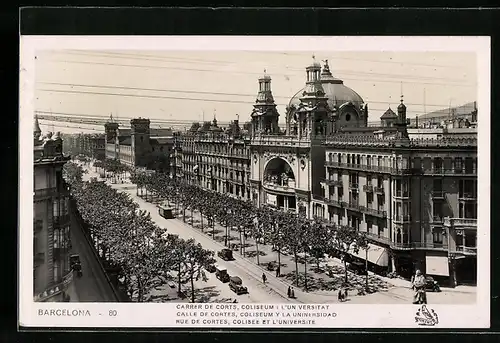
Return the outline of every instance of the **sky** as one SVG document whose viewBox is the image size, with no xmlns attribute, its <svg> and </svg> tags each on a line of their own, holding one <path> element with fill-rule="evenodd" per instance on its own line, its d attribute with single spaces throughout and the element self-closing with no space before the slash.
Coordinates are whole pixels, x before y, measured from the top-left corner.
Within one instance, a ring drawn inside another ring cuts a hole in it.
<svg viewBox="0 0 500 343">
<path fill-rule="evenodd" d="M 272 79 L 272 91 L 280 113 L 280 122 L 284 121 L 286 106 L 290 98 L 305 85 L 305 68 L 315 60 L 323 64 L 324 59 L 328 61 L 332 74 L 358 93 L 369 106 L 369 122 L 376 122 L 389 106 L 396 108 L 403 93 L 408 115 L 411 119 L 417 115 L 477 100 L 477 77 L 476 54 L 472 52 L 410 52 L 380 51 L 373 52 L 305 51 L 177 51 L 111 50 L 40 50 L 35 53 L 35 110 L 44 113 L 86 115 L 123 118 L 144 117 L 156 119 L 200 121 L 213 119 L 214 113 L 219 123 L 236 119 L 238 114 L 241 122 L 249 120 L 258 90 L 258 78 L 267 73 Z M 63 127 L 55 131 L 89 131 L 80 125 L 67 129 Z M 50 130 L 51 125 L 41 121 L 42 130 Z M 93 127 L 101 131 L 102 127 Z"/>
</svg>

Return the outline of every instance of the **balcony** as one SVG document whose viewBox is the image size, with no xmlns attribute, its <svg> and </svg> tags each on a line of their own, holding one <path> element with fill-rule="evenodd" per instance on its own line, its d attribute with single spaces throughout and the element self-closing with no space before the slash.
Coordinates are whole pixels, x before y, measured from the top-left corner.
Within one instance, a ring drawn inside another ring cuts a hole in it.
<svg viewBox="0 0 500 343">
<path fill-rule="evenodd" d="M 438 243 L 422 242 L 413 242 L 411 243 L 392 243 L 391 247 L 394 249 L 403 250 L 431 250 L 448 251 L 448 246 L 443 244 Z"/>
<path fill-rule="evenodd" d="M 422 169 L 423 174 L 432 175 L 446 175 L 450 176 L 454 175 L 459 176 L 477 176 L 477 171 L 475 168 L 471 169 L 467 168 L 468 169 L 443 168 L 439 168 L 433 167 L 435 168 L 430 168 Z"/>
<path fill-rule="evenodd" d="M 337 186 L 342 187 L 343 185 L 343 184 L 342 180 L 336 180 L 325 178 L 323 178 L 322 181 L 328 185 Z"/>
<path fill-rule="evenodd" d="M 383 218 L 387 217 L 387 213 L 385 210 L 381 210 L 368 207 L 360 206 L 362 212 L 364 212 L 367 214 Z"/>
<path fill-rule="evenodd" d="M 64 215 L 53 217 L 53 226 L 56 227 L 60 227 L 64 226 L 70 222 L 70 218 L 69 214 L 66 214 Z"/>
<path fill-rule="evenodd" d="M 246 159 L 246 160 L 250 159 L 249 155 L 245 154 L 227 154 L 226 156 L 230 158 L 237 159 Z"/>
<path fill-rule="evenodd" d="M 378 194 L 384 194 L 385 192 L 384 188 L 382 187 L 374 187 L 374 192 Z"/>
<path fill-rule="evenodd" d="M 433 190 L 432 193 L 432 198 L 435 199 L 444 199 L 445 195 L 443 194 L 445 194 L 443 190 Z"/>
<path fill-rule="evenodd" d="M 349 189 L 354 190 L 358 190 L 359 185 L 357 184 L 359 183 L 349 183 Z"/>
<path fill-rule="evenodd" d="M 55 187 L 50 187 L 52 188 L 35 189 L 34 194 L 34 200 L 44 200 L 56 195 L 57 195 L 57 188 Z"/>
<path fill-rule="evenodd" d="M 394 194 L 395 197 L 402 198 L 406 198 L 410 197 L 410 195 L 408 191 L 396 190 L 396 192 Z"/>
<path fill-rule="evenodd" d="M 394 217 L 394 221 L 397 222 L 403 223 L 407 222 L 411 222 L 411 216 L 409 215 L 397 215 L 395 216 Z"/>
<path fill-rule="evenodd" d="M 320 196 L 315 196 L 316 199 L 323 201 L 328 204 L 331 205 L 342 208 L 347 206 L 346 202 L 336 200 L 332 198 L 328 198 Z"/>
<path fill-rule="evenodd" d="M 371 240 L 371 241 L 380 243 L 385 244 L 396 250 L 432 250 L 447 251 L 449 246 L 445 245 L 436 243 L 424 242 L 400 243 L 394 242 L 390 240 L 391 239 L 382 235 L 373 233 L 365 232 L 367 239 Z"/>
<path fill-rule="evenodd" d="M 418 174 L 420 171 L 416 169 L 406 168 L 390 168 L 392 169 L 391 172 L 392 174 L 401 175 L 405 175 Z"/>
<path fill-rule="evenodd" d="M 295 193 L 295 182 L 291 183 L 289 182 L 287 186 L 276 183 L 267 182 L 263 182 L 263 187 L 267 190 L 284 193 L 288 193 L 290 194 Z"/>
<path fill-rule="evenodd" d="M 331 167 L 345 169 L 361 171 L 368 171 L 378 173 L 382 173 L 400 175 L 405 175 L 418 174 L 422 173 L 422 169 L 410 168 L 396 168 L 384 166 L 370 165 L 350 163 L 346 163 L 340 162 L 342 163 L 332 161 L 328 161 L 324 163 L 326 167 Z"/>
<path fill-rule="evenodd" d="M 473 192 L 464 192 L 460 194 L 459 195 L 459 200 L 472 201 L 476 201 L 477 199 L 477 195 Z"/>
<path fill-rule="evenodd" d="M 391 173 L 393 168 L 381 166 L 367 165 L 360 164 L 346 163 L 342 163 L 330 161 L 325 162 L 325 166 L 330 167 L 353 170 L 362 171 L 369 171 L 383 173 Z"/>
<path fill-rule="evenodd" d="M 392 245 L 393 243 L 389 238 L 382 235 L 368 232 L 365 232 L 367 239 L 371 240 L 372 241 L 388 245 Z"/>
<path fill-rule="evenodd" d="M 364 208 L 363 206 L 360 206 L 358 201 L 353 201 L 355 202 L 351 202 L 345 203 L 345 207 L 350 210 L 362 212 Z"/>
<path fill-rule="evenodd" d="M 443 224 L 443 217 L 439 215 L 434 215 L 432 218 L 432 223 L 435 224 Z"/>
<path fill-rule="evenodd" d="M 373 186 L 370 184 L 366 184 L 368 185 L 363 185 L 363 191 L 367 193 L 373 193 Z"/>
<path fill-rule="evenodd" d="M 477 219 L 475 218 L 452 218 L 446 217 L 443 222 L 445 226 L 453 228 L 457 228 L 464 229 L 464 228 L 469 229 L 477 229 Z"/>
<path fill-rule="evenodd" d="M 252 139 L 252 145 L 284 146 L 287 147 L 310 147 L 310 139 L 300 139 L 294 136 L 278 135 L 258 135 Z"/>
<path fill-rule="evenodd" d="M 477 255 L 477 247 L 468 247 L 461 245 L 457 246 L 456 247 L 456 252 L 462 253 L 465 255 Z"/>
</svg>

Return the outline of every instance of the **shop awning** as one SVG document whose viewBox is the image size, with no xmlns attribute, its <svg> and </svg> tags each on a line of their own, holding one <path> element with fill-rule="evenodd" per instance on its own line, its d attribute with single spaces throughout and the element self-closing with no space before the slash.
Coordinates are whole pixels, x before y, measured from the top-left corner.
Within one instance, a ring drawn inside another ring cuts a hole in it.
<svg viewBox="0 0 500 343">
<path fill-rule="evenodd" d="M 441 256 L 427 255 L 426 258 L 426 274 L 438 276 L 449 276 L 449 268 L 448 257 L 446 256 Z"/>
<path fill-rule="evenodd" d="M 368 257 L 368 261 L 372 263 L 383 267 L 387 267 L 389 262 L 388 253 L 386 249 L 377 245 L 369 243 L 368 246 L 369 247 L 368 252 L 368 256 L 365 249 L 359 249 L 358 253 L 354 253 L 351 249 L 349 253 L 363 260 L 364 260 Z"/>
</svg>

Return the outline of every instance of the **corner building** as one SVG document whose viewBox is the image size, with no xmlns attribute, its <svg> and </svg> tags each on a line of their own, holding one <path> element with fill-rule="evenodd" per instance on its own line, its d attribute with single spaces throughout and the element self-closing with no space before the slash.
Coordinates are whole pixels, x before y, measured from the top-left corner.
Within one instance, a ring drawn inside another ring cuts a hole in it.
<svg viewBox="0 0 500 343">
<path fill-rule="evenodd" d="M 33 261 L 34 301 L 46 302 L 65 301 L 65 293 L 74 278 L 69 263 L 70 245 L 70 219 L 68 207 L 69 192 L 62 176 L 63 165 L 71 158 L 62 154 L 62 140 L 59 133 L 54 134 L 50 133 L 42 137 L 37 117 L 35 121 L 34 138 L 34 202 L 33 233 Z"/>
<path fill-rule="evenodd" d="M 173 169 L 177 178 L 181 178 L 190 183 L 221 193 L 227 194 L 236 198 L 250 199 L 249 181 L 250 171 L 249 155 L 250 147 L 250 140 L 246 132 L 240 129 L 238 120 L 233 121 L 229 127 L 225 130 L 219 127 L 216 118 L 211 122 L 204 122 L 201 126 L 196 122 L 187 133 L 176 136 L 175 150 L 175 164 Z"/>
</svg>

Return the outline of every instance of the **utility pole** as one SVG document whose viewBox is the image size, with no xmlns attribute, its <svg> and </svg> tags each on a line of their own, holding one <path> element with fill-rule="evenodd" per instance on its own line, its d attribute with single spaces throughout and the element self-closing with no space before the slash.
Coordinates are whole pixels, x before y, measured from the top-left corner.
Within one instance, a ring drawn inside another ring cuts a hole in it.
<svg viewBox="0 0 500 343">
<path fill-rule="evenodd" d="M 424 113 L 424 114 L 428 113 L 426 111 L 426 89 L 424 86 L 423 97 Z"/>
</svg>

